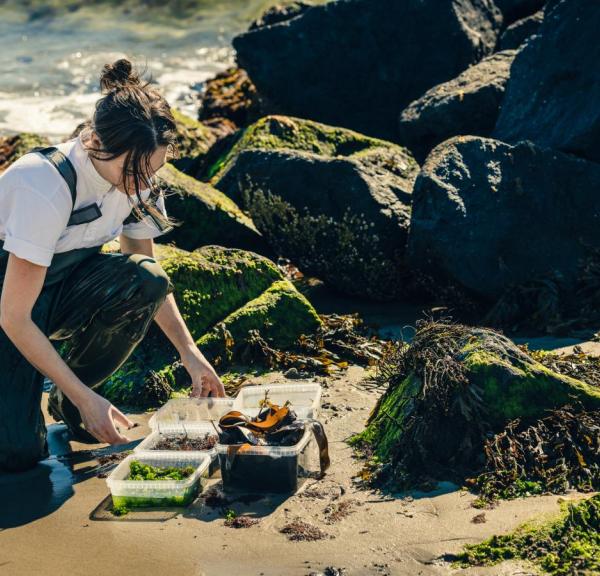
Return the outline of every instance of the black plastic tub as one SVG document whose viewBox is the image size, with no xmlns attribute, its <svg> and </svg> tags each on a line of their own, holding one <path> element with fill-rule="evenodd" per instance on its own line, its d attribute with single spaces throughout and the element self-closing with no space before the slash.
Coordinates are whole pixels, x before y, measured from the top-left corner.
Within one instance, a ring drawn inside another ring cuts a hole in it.
<svg viewBox="0 0 600 576">
<path fill-rule="evenodd" d="M 301 440 L 295 446 L 255 446 L 242 450 L 236 451 L 236 446 L 218 444 L 217 448 L 224 490 L 251 493 L 292 493 L 297 491 L 299 474 L 307 467 L 308 449 L 313 434 L 308 427 Z"/>
</svg>

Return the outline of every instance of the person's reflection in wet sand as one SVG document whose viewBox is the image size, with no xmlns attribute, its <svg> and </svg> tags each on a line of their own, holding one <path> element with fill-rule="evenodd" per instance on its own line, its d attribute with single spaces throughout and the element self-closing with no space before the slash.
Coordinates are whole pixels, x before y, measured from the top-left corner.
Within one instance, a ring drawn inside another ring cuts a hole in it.
<svg viewBox="0 0 600 576">
<path fill-rule="evenodd" d="M 34 469 L 21 473 L 0 473 L 0 490 L 4 500 L 0 508 L 0 529 L 12 528 L 23 525 L 43 517 L 58 509 L 61 505 L 73 495 L 73 489 L 74 477 L 70 460 L 63 457 L 70 453 L 69 445 L 65 438 L 66 426 L 58 424 L 48 426 L 48 443 L 51 456 L 38 464 Z"/>
</svg>

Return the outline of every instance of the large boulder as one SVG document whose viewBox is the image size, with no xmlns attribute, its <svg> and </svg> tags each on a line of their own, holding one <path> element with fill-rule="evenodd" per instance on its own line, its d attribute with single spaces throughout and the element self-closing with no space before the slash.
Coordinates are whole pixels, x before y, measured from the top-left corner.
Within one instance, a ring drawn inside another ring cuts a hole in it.
<svg viewBox="0 0 600 576">
<path fill-rule="evenodd" d="M 192 335 L 196 340 L 216 324 L 249 301 L 253 300 L 265 292 L 273 283 L 284 279 L 276 265 L 269 259 L 252 252 L 213 245 L 200 248 L 192 252 L 181 250 L 167 246 L 157 247 L 157 259 L 170 278 L 175 288 L 174 294 L 180 311 Z"/>
<path fill-rule="evenodd" d="M 559 276 L 567 289 L 577 281 L 579 260 L 590 255 L 590 251 L 600 243 L 600 165 L 526 142 L 510 145 L 496 140 L 474 137 L 456 137 L 437 146 L 427 159 L 415 184 L 413 195 L 411 227 L 408 249 L 409 261 L 433 277 L 450 280 L 485 300 L 495 301 L 508 287 L 542 277 Z"/>
<path fill-rule="evenodd" d="M 221 367 L 233 358 L 250 340 L 255 330 L 274 349 L 284 349 L 292 345 L 301 335 L 314 333 L 322 322 L 312 305 L 286 280 L 273 262 L 252 252 L 215 246 L 206 246 L 191 252 L 168 246 L 156 245 L 155 250 L 156 258 L 169 276 L 175 288 L 174 295 L 181 313 L 197 345 L 215 366 Z M 179 364 L 177 351 L 158 327 L 153 324 L 148 333 L 129 358 L 102 386 L 101 394 L 116 404 L 146 407 L 164 403 L 174 391 L 187 388 L 191 383 L 189 373 Z M 116 249 L 112 246 L 105 251 Z"/>
<path fill-rule="evenodd" d="M 313 119 L 333 125 L 349 127 L 360 132 L 391 140 L 396 138 L 396 120 L 398 112 L 433 86 L 455 77 L 467 67 L 493 51 L 502 21 L 500 13 L 491 0 L 405 0 L 348 0 L 307 8 L 294 17 L 250 30 L 234 38 L 233 45 L 237 53 L 237 63 L 246 70 L 259 92 L 275 104 L 279 113 Z"/>
<path fill-rule="evenodd" d="M 501 35 L 498 46 L 499 50 L 517 49 L 527 40 L 539 31 L 544 18 L 544 11 L 540 10 L 534 14 L 511 24 Z"/>
<path fill-rule="evenodd" d="M 416 101 L 411 103 L 400 115 L 399 130 L 399 142 L 410 150 L 418 161 L 422 162 L 433 147 L 448 138 L 458 135 L 472 135 L 489 136 L 493 130 L 496 123 L 511 65 L 516 53 L 513 49 L 493 54 L 467 69 L 456 78 L 432 88 Z"/>
<path fill-rule="evenodd" d="M 162 243 L 174 243 L 178 247 L 187 250 L 193 250 L 204 245 L 219 244 L 226 247 L 247 249 L 267 254 L 269 250 L 264 240 L 251 221 L 233 201 L 220 191 L 210 186 L 180 172 L 171 165 L 167 164 L 157 172 L 157 185 L 165 191 L 168 214 L 180 223 L 172 231 L 157 238 L 156 241 Z"/>
<path fill-rule="evenodd" d="M 223 160 L 213 181 L 215 186 L 240 203 L 277 253 L 290 259 L 304 271 L 316 275 L 342 292 L 380 299 L 394 298 L 403 292 L 404 252 L 410 218 L 411 190 L 419 167 L 408 152 L 395 144 L 362 135 L 352 131 L 297 118 L 268 116 L 251 126 Z"/>
<path fill-rule="evenodd" d="M 50 143 L 47 138 L 38 135 L 34 133 L 27 133 L 23 132 L 9 136 L 0 136 L 0 173 L 7 169 L 10 165 L 21 156 L 26 153 L 31 149 L 38 146 L 50 146 Z"/>
<path fill-rule="evenodd" d="M 600 44 L 597 40 L 597 31 L 600 26 L 600 11 L 596 2 L 583 2 L 576 0 L 556 0 L 546 6 L 544 20 L 538 34 L 525 45 L 514 61 L 497 125 L 493 136 L 508 143 L 528 139 L 540 145 L 571 153 L 596 162 L 600 161 L 600 68 Z"/>
</svg>

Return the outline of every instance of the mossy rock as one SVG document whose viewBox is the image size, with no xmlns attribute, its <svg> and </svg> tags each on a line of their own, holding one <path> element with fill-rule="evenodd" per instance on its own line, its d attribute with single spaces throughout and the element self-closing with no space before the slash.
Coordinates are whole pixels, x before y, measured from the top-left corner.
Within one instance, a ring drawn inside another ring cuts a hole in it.
<svg viewBox="0 0 600 576">
<path fill-rule="evenodd" d="M 316 276 L 340 291 L 348 294 L 382 300 L 394 299 L 405 293 L 407 271 L 404 265 L 404 253 L 410 219 L 412 187 L 419 168 L 409 152 L 397 145 L 348 130 L 294 117 L 266 116 L 246 129 L 235 145 L 213 167 L 215 174 L 211 182 L 236 202 L 247 212 L 276 254 L 288 258 L 305 273 Z"/>
<path fill-rule="evenodd" d="M 33 133 L 22 132 L 11 136 L 0 136 L 0 172 L 6 170 L 13 162 L 33 148 L 39 146 L 50 146 L 50 143 L 48 139 Z"/>
<path fill-rule="evenodd" d="M 173 166 L 167 164 L 157 172 L 157 184 L 165 190 L 167 211 L 170 216 L 180 223 L 170 232 L 157 238 L 157 242 L 172 243 L 186 250 L 193 250 L 201 246 L 213 244 L 268 253 L 269 251 L 264 240 L 249 217 L 245 215 L 235 203 L 224 194 L 211 186 L 186 175 Z"/>
<path fill-rule="evenodd" d="M 286 349 L 302 334 L 313 332 L 322 322 L 312 306 L 279 271 L 275 264 L 266 258 L 252 252 L 218 246 L 207 246 L 191 252 L 171 246 L 156 245 L 155 257 L 169 276 L 175 288 L 174 295 L 183 318 L 201 351 L 209 353 L 211 357 L 221 356 L 220 361 L 225 363 L 224 349 L 216 335 L 223 331 L 215 327 L 219 325 L 227 329 L 235 342 L 227 349 L 235 354 L 236 349 L 244 344 L 250 330 L 257 330 L 275 349 Z M 152 325 L 147 335 L 123 366 L 102 385 L 101 394 L 118 405 L 133 405 L 144 407 L 166 401 L 165 395 L 190 385 L 188 373 L 179 363 L 176 350 L 158 327 Z"/>
<path fill-rule="evenodd" d="M 216 138 L 212 131 L 201 122 L 184 114 L 176 109 L 171 109 L 177 126 L 177 145 L 179 157 L 170 161 L 171 164 L 184 173 L 190 175 L 195 175 L 198 171 L 204 156 L 215 142 Z"/>
<path fill-rule="evenodd" d="M 193 337 L 197 339 L 213 326 L 248 302 L 258 297 L 276 281 L 284 279 L 274 262 L 255 253 L 237 249 L 230 249 L 215 245 L 206 246 L 192 252 L 188 252 L 169 246 L 156 246 L 155 256 L 175 286 L 174 294 L 180 310 Z"/>
<path fill-rule="evenodd" d="M 289 116 L 269 115 L 260 119 L 243 130 L 242 134 L 230 150 L 211 166 L 207 174 L 213 184 L 217 185 L 235 162 L 238 155 L 245 150 L 275 150 L 287 149 L 308 152 L 327 158 L 352 158 L 366 153 L 375 148 L 385 148 L 406 153 L 404 149 L 390 142 L 376 138 L 370 137 L 349 129 L 333 126 L 310 120 Z M 417 166 L 413 159 L 412 166 L 407 166 L 407 172 Z"/>
<path fill-rule="evenodd" d="M 568 376 L 556 373 L 536 361 L 505 336 L 490 329 L 431 323 L 417 331 L 411 345 L 405 344 L 401 351 L 384 363 L 382 370 L 389 385 L 370 416 L 366 429 L 351 440 L 352 444 L 368 447 L 379 463 L 387 467 L 391 477 L 401 480 L 417 472 L 469 474 L 483 464 L 483 445 L 486 438 L 503 430 L 509 421 L 519 418 L 525 423 L 544 417 L 549 409 L 555 409 L 576 400 L 589 409 L 600 409 L 600 389 Z"/>
<path fill-rule="evenodd" d="M 213 357 L 226 355 L 228 348 L 232 354 L 239 345 L 244 343 L 250 330 L 258 329 L 262 337 L 277 344 L 278 348 L 285 349 L 294 344 L 301 334 L 313 334 L 321 324 L 319 316 L 308 300 L 286 279 L 275 282 L 262 294 L 225 318 L 220 325 L 198 339 L 197 344 L 203 352 L 208 352 Z M 230 337 L 232 342 L 225 342 Z"/>
</svg>

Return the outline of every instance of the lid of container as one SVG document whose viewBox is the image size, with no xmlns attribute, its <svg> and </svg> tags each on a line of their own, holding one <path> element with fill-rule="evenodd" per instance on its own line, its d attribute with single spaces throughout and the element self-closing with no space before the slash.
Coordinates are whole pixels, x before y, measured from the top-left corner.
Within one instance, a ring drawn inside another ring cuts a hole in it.
<svg viewBox="0 0 600 576">
<path fill-rule="evenodd" d="M 152 416 L 149 422 L 151 430 L 158 430 L 162 432 L 183 430 L 184 426 L 187 431 L 197 430 L 203 430 L 206 425 L 210 425 L 210 421 L 218 422 L 221 416 L 233 409 L 234 399 L 230 398 L 179 398 L 171 399 Z"/>
<path fill-rule="evenodd" d="M 276 384 L 245 386 L 240 389 L 234 402 L 233 409 L 238 410 L 252 417 L 256 415 L 260 408 L 260 401 L 268 394 L 269 400 L 275 404 L 282 405 L 288 400 L 293 411 L 295 411 L 299 418 L 304 418 L 308 417 L 320 408 L 322 391 L 320 384 L 316 383 Z"/>
</svg>

